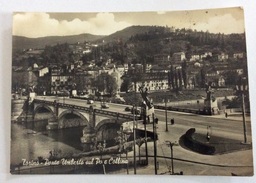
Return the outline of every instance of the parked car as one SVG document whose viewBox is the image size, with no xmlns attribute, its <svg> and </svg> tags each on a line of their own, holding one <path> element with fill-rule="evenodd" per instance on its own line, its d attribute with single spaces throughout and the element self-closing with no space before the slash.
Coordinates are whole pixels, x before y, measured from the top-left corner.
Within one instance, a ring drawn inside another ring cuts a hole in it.
<svg viewBox="0 0 256 183">
<path fill-rule="evenodd" d="M 90 97 L 88 95 L 84 94 L 80 94 L 79 97 L 80 98 L 88 99 Z"/>
<path fill-rule="evenodd" d="M 70 95 L 69 91 L 65 90 L 60 90 L 62 91 L 58 91 L 55 93 L 59 96 L 69 96 Z"/>
<path fill-rule="evenodd" d="M 87 99 L 87 104 L 93 104 L 95 102 L 93 100 L 89 99 L 88 101 Z"/>
<path fill-rule="evenodd" d="M 131 108 L 130 107 L 126 107 L 125 110 L 126 111 L 131 111 Z"/>
<path fill-rule="evenodd" d="M 101 105 L 101 108 L 105 108 L 103 109 L 109 108 L 109 105 L 107 103 L 103 102 Z"/>
<path fill-rule="evenodd" d="M 126 103 L 124 99 L 122 98 L 116 98 L 112 99 L 112 101 L 113 103 L 124 104 Z"/>
</svg>

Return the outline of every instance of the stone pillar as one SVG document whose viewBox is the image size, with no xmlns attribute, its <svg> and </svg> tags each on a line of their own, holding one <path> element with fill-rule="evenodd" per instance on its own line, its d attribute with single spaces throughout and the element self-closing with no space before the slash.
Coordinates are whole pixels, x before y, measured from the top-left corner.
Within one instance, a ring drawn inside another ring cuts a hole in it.
<svg viewBox="0 0 256 183">
<path fill-rule="evenodd" d="M 83 151 L 88 152 L 94 150 L 95 145 L 96 141 L 96 135 L 95 130 L 91 128 L 88 126 L 84 128 L 83 131 L 83 136 L 81 137 L 81 141 L 83 149 Z"/>
<path fill-rule="evenodd" d="M 12 108 L 11 117 L 11 121 L 17 121 L 18 117 L 20 117 L 21 113 L 22 114 L 25 103 L 26 105 L 26 100 L 22 99 L 12 99 Z"/>
<path fill-rule="evenodd" d="M 205 109 L 205 114 L 214 115 L 219 114 L 219 112 L 217 100 L 213 95 L 213 91 L 211 87 L 211 83 L 210 81 L 207 85 L 206 92 L 207 96 L 204 102 L 205 106 L 204 111 Z"/>
<path fill-rule="evenodd" d="M 83 130 L 83 136 L 81 138 L 81 142 L 83 147 L 83 151 L 87 152 L 90 151 L 94 150 L 96 141 L 97 141 L 96 138 L 95 124 L 96 118 L 95 111 L 93 108 L 89 113 L 89 123 Z"/>
<path fill-rule="evenodd" d="M 56 116 L 57 119 L 58 117 L 58 110 L 59 106 L 58 105 L 58 101 L 56 99 L 54 102 L 54 112 Z"/>
<path fill-rule="evenodd" d="M 219 114 L 219 111 L 217 103 L 217 99 L 213 100 L 211 99 L 209 100 L 205 99 L 205 110 L 206 114 L 212 115 L 216 115 Z"/>
</svg>

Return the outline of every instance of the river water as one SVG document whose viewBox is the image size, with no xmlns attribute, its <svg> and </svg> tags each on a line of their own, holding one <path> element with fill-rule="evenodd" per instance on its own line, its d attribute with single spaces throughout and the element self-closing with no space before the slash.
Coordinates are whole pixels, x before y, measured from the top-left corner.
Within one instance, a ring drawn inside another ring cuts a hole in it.
<svg viewBox="0 0 256 183">
<path fill-rule="evenodd" d="M 71 128 L 51 131 L 42 131 L 34 133 L 31 129 L 27 129 L 24 125 L 13 123 L 11 125 L 11 164 L 16 165 L 22 162 L 22 159 L 30 160 L 34 160 L 41 156 L 42 157 L 47 159 L 50 155 L 50 151 L 59 153 L 60 154 L 65 155 L 69 154 L 82 152 L 82 147 L 80 141 L 81 136 L 82 138 L 82 131 L 84 127 Z"/>
</svg>

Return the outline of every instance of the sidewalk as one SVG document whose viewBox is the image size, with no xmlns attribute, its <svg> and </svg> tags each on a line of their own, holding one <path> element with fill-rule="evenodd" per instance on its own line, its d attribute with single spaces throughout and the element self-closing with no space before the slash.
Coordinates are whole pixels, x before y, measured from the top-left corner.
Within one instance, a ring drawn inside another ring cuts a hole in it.
<svg viewBox="0 0 256 183">
<path fill-rule="evenodd" d="M 248 176 L 253 174 L 253 164 L 251 144 L 242 146 L 239 141 L 235 140 L 229 141 L 225 141 L 225 137 L 224 140 L 216 145 L 223 146 L 224 151 L 226 148 L 226 153 L 217 154 L 211 155 L 205 155 L 197 153 L 185 148 L 180 145 L 176 146 L 173 146 L 173 153 L 174 161 L 175 173 L 178 173 L 182 171 L 185 175 L 219 175 L 230 176 L 231 174 L 242 175 Z M 157 146 L 157 161 L 159 164 L 158 174 L 170 174 L 171 164 L 171 159 L 163 158 L 159 157 L 171 157 L 171 149 L 167 146 L 166 141 L 177 142 L 179 145 L 180 138 L 190 127 L 185 127 L 181 125 L 175 124 L 170 128 L 168 132 L 165 131 L 165 122 L 159 121 L 157 128 L 158 137 Z M 148 142 L 148 148 L 149 156 L 152 156 L 149 161 L 149 166 L 144 167 L 137 169 L 137 174 L 154 174 L 153 142 Z M 240 149 L 231 151 L 229 148 L 232 147 L 232 144 L 240 146 L 241 145 Z M 144 155 L 145 153 L 144 145 L 142 145 L 141 150 L 141 154 Z M 148 124 L 146 129 L 152 130 L 152 124 Z M 208 144 L 214 145 L 214 140 Z M 139 125 L 138 128 L 143 128 L 143 125 Z M 129 172 L 132 174 L 133 169 Z"/>
<path fill-rule="evenodd" d="M 237 112 L 233 113 L 228 113 L 228 114 L 227 118 L 223 112 L 223 114 L 215 115 L 203 115 L 191 113 L 182 112 L 178 111 L 166 111 L 169 113 L 186 114 L 198 116 L 209 118 L 224 119 L 230 120 L 243 121 L 243 118 L 242 113 Z M 246 121 L 249 122 L 251 121 L 251 119 L 250 115 L 246 114 Z M 162 111 L 162 112 L 166 110 L 160 109 L 155 109 L 155 111 Z"/>
<path fill-rule="evenodd" d="M 243 118 L 242 113 L 228 113 L 227 117 L 226 118 L 225 114 L 214 115 L 208 116 L 210 115 L 200 115 L 203 117 L 215 118 L 230 120 L 243 121 Z M 251 121 L 251 119 L 250 115 L 246 115 L 245 118 L 246 121 L 249 122 Z"/>
</svg>

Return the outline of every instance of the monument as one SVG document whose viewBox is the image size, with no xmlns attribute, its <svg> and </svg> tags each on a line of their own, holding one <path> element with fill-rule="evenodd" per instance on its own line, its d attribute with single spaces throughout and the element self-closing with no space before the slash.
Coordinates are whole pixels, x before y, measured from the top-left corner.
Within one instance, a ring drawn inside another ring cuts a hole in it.
<svg viewBox="0 0 256 183">
<path fill-rule="evenodd" d="M 205 107 L 204 108 L 205 114 L 212 115 L 214 115 L 219 114 L 219 110 L 217 100 L 213 95 L 214 92 L 212 88 L 212 82 L 208 82 L 206 85 L 206 93 L 207 95 L 205 101 L 204 99 L 204 103 Z"/>
</svg>

